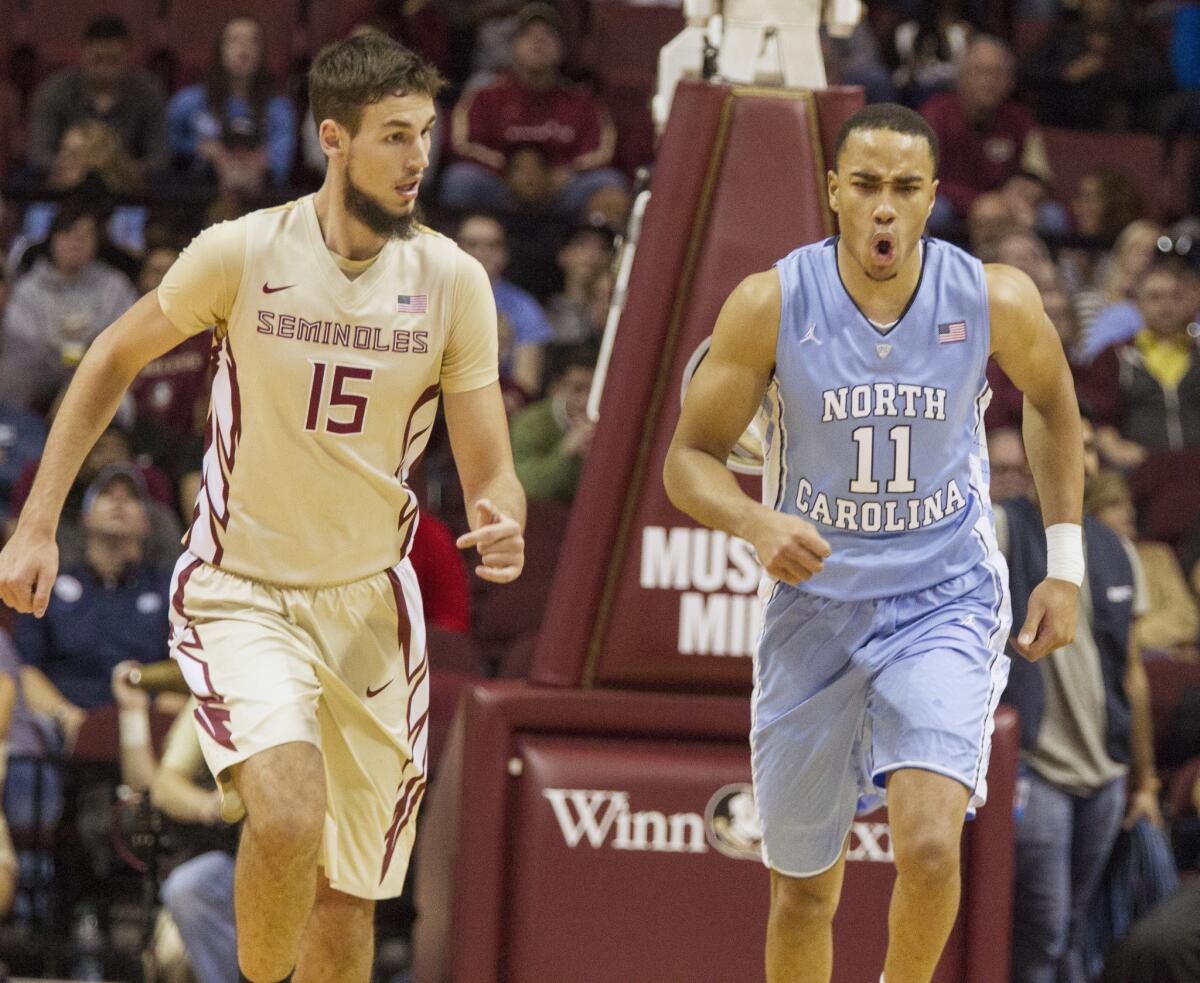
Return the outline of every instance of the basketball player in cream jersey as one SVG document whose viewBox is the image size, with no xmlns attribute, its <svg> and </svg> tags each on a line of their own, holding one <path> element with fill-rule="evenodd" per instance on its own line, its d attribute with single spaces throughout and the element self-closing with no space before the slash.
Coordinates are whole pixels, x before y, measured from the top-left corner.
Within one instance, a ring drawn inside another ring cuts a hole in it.
<svg viewBox="0 0 1200 983">
<path fill-rule="evenodd" d="M 225 819 L 246 818 L 237 863 L 235 900 L 240 968 L 248 981 L 366 982 L 372 965 L 374 899 L 400 894 L 425 784 L 429 702 L 421 603 L 407 554 L 417 522 L 417 502 L 405 481 L 424 447 L 441 399 L 473 529 L 458 544 L 478 548 L 480 577 L 502 583 L 518 577 L 523 563 L 524 496 L 513 469 L 498 379 L 496 317 L 488 278 L 478 263 L 413 218 L 441 82 L 432 68 L 386 36 L 370 35 L 335 43 L 320 54 L 310 73 L 310 100 L 329 165 L 324 185 L 315 195 L 205 230 L 184 253 L 160 285 L 99 337 L 83 362 L 58 414 L 33 491 L 0 562 L 0 597 L 15 609 L 43 614 L 58 568 L 53 532 L 71 479 L 140 368 L 212 324 L 214 379 L 202 484 L 172 591 L 172 650 L 199 702 L 196 719 L 207 762 L 222 786 Z"/>
</svg>

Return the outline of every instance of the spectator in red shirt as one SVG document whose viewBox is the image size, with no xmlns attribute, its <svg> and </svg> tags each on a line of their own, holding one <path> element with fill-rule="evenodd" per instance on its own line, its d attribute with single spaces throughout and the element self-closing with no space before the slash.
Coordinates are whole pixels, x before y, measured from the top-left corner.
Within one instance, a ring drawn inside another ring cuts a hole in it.
<svg viewBox="0 0 1200 983">
<path fill-rule="evenodd" d="M 442 175 L 441 202 L 446 207 L 465 210 L 513 211 L 520 200 L 511 184 L 510 156 L 517 151 L 533 147 L 540 150 L 550 175 L 551 203 L 556 211 L 578 216 L 593 193 L 602 188 L 628 189 L 627 178 L 611 166 L 616 140 L 616 130 L 604 105 L 584 89 L 568 84 L 561 74 L 563 51 L 560 17 L 553 6 L 546 3 L 531 3 L 521 9 L 512 48 L 512 67 L 491 83 L 467 92 L 452 111 L 451 146 L 458 159 Z"/>
<path fill-rule="evenodd" d="M 411 553 L 411 561 L 421 589 L 426 624 L 465 635 L 470 630 L 470 611 L 468 578 L 460 551 L 456 548 L 454 535 L 447 525 L 431 513 L 421 510 Z"/>
<path fill-rule="evenodd" d="M 921 113 L 937 134 L 940 147 L 938 196 L 928 224 L 937 235 L 956 229 L 980 194 L 1000 190 L 1024 171 L 1047 179 L 1049 169 L 1032 114 L 1011 98 L 1014 82 L 1014 59 L 1007 45 L 993 37 L 982 35 L 973 38 L 963 59 L 955 90 L 934 95 L 921 106 Z"/>
</svg>

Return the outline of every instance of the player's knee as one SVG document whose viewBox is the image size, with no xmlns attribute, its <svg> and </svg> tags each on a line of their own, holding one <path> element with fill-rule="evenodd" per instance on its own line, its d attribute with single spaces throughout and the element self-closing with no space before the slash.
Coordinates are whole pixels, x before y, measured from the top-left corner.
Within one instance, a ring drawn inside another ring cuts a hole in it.
<svg viewBox="0 0 1200 983">
<path fill-rule="evenodd" d="M 959 837 L 936 829 L 919 829 L 902 838 L 893 835 L 896 867 L 900 875 L 923 883 L 938 884 L 958 876 L 960 853 Z"/>
<path fill-rule="evenodd" d="M 839 893 L 836 883 L 830 883 L 828 878 L 793 878 L 775 874 L 772 879 L 771 910 L 772 917 L 800 925 L 814 926 L 831 923 L 837 909 Z"/>
<path fill-rule="evenodd" d="M 248 813 L 246 821 L 249 832 L 260 846 L 273 851 L 303 854 L 314 852 L 319 845 L 325 823 L 325 804 L 322 798 L 311 795 L 293 795 L 259 801 Z"/>
</svg>

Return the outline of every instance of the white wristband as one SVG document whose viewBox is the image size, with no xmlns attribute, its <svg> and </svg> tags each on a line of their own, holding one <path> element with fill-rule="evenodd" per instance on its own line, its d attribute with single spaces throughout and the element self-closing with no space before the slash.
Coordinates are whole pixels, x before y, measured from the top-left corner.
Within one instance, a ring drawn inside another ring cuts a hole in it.
<svg viewBox="0 0 1200 983">
<path fill-rule="evenodd" d="M 150 746 L 151 740 L 149 717 L 147 711 L 122 709 L 119 713 L 118 727 L 119 731 L 119 745 L 124 750 L 131 750 Z"/>
<path fill-rule="evenodd" d="M 1085 568 L 1081 525 L 1072 523 L 1057 523 L 1045 529 L 1047 548 L 1047 577 L 1068 581 L 1078 586 L 1082 584 Z"/>
</svg>

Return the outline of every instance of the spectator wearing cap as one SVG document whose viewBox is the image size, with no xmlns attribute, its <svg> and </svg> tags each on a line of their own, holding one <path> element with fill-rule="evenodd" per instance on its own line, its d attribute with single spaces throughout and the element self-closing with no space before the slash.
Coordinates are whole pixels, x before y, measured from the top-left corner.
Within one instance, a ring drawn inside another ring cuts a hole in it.
<svg viewBox="0 0 1200 983">
<path fill-rule="evenodd" d="M 97 258 L 101 238 L 100 217 L 84 203 L 72 201 L 59 210 L 51 226 L 47 254 L 37 259 L 29 272 L 17 280 L 3 315 L 3 353 L 0 357 L 0 389 L 10 403 L 44 411 L 55 393 L 63 386 L 95 337 L 130 307 L 137 297 L 128 278 Z"/>
<path fill-rule="evenodd" d="M 512 42 L 512 66 L 490 83 L 470 91 L 461 98 L 452 114 L 451 147 L 459 160 L 447 168 L 442 177 L 441 201 L 444 206 L 463 210 L 482 208 L 500 211 L 515 210 L 518 200 L 506 179 L 510 157 L 516 148 L 538 146 L 550 171 L 554 208 L 566 214 L 580 214 L 591 195 L 600 187 L 628 188 L 627 178 L 612 167 L 617 133 L 605 105 L 584 89 L 568 84 L 562 75 L 563 49 L 560 18 L 554 6 L 546 3 L 530 3 L 519 11 L 517 31 Z"/>
<path fill-rule="evenodd" d="M 531 294 L 504 278 L 510 257 L 505 226 L 495 217 L 485 213 L 474 213 L 466 215 L 460 224 L 456 240 L 461 248 L 480 262 L 489 276 L 498 313 L 512 329 L 511 359 L 501 361 L 500 373 L 518 384 L 527 395 L 535 394 L 541 390 L 543 355 L 543 347 L 554 339 L 554 332 L 539 303 Z"/>
<path fill-rule="evenodd" d="M 215 40 L 212 65 L 206 82 L 183 88 L 172 97 L 167 109 L 169 149 L 177 167 L 215 178 L 221 189 L 260 194 L 268 177 L 274 186 L 285 186 L 291 173 L 297 142 L 297 118 L 291 103 L 277 91 L 265 63 L 264 29 L 260 21 L 250 16 L 237 16 L 226 22 Z"/>
<path fill-rule="evenodd" d="M 599 278 L 611 267 L 613 260 L 613 237 L 606 228 L 590 225 L 578 226 L 557 252 L 557 262 L 563 276 L 563 290 L 551 297 L 547 303 L 547 316 L 554 330 L 554 341 L 559 344 L 577 343 L 598 338 L 603 328 L 603 322 L 598 325 L 593 320 L 593 299 Z"/>
<path fill-rule="evenodd" d="M 1014 83 L 1014 58 L 1008 46 L 997 38 L 980 34 L 971 41 L 963 57 L 955 89 L 935 95 L 921 106 L 920 111 L 937 135 L 939 144 L 938 195 L 929 224 L 934 233 L 952 231 L 968 214 L 976 199 L 986 192 L 999 191 L 1024 170 L 1046 181 L 1051 173 L 1033 115 L 1012 98 Z"/>
<path fill-rule="evenodd" d="M 106 16 L 95 19 L 85 31 L 80 64 L 61 69 L 44 81 L 35 94 L 31 114 L 28 162 L 34 172 L 43 176 L 51 170 L 63 135 L 74 122 L 91 118 L 105 123 L 117 133 L 124 147 L 144 174 L 159 172 L 165 167 L 167 155 L 164 101 L 158 85 L 148 73 L 130 67 L 131 38 L 127 27 L 119 17 Z"/>
<path fill-rule="evenodd" d="M 596 344 L 581 344 L 555 350 L 551 360 L 550 377 L 545 398 L 518 411 L 510 421 L 514 463 L 518 476 L 530 500 L 553 500 L 569 504 L 573 501 L 584 461 L 595 431 L 595 425 L 587 416 L 586 411 L 597 355 Z"/>
<path fill-rule="evenodd" d="M 14 625 L 14 639 L 23 664 L 21 679 L 30 709 L 55 719 L 67 730 L 77 729 L 84 712 L 113 702 L 111 679 L 114 668 L 125 659 L 146 663 L 162 660 L 167 654 L 169 575 L 145 562 L 144 545 L 149 533 L 144 484 L 137 469 L 118 465 L 101 470 L 85 494 L 82 517 L 86 540 L 83 563 L 65 567 L 56 580 L 43 618 L 19 614 Z"/>
<path fill-rule="evenodd" d="M 150 524 L 150 534 L 143 548 L 145 559 L 151 566 L 170 568 L 183 550 L 181 544 L 182 529 L 174 508 L 175 500 L 171 483 L 167 476 L 153 464 L 134 464 L 130 426 L 133 402 L 127 397 L 116 413 L 120 423 L 115 422 L 102 433 L 86 457 L 75 482 L 68 492 L 56 537 L 61 568 L 84 562 L 86 533 L 82 523 L 82 506 L 87 491 L 100 473 L 111 466 L 120 465 L 133 470 L 141 479 L 139 487 L 144 496 Z M 31 460 L 26 465 L 12 489 L 10 507 L 14 522 L 30 492 L 39 461 Z M 11 525 L 5 528 L 11 535 Z"/>
</svg>

